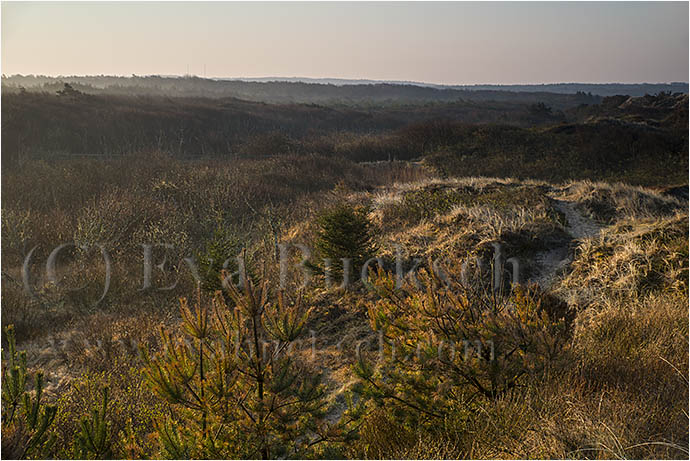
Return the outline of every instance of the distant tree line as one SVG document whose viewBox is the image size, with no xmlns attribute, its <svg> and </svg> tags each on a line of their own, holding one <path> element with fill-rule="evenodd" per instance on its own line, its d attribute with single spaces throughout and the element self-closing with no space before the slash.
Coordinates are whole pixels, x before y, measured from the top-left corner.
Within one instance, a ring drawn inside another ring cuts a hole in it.
<svg viewBox="0 0 690 461">
<path fill-rule="evenodd" d="M 473 87 L 433 86 L 383 83 L 351 84 L 338 85 L 322 83 L 310 83 L 295 81 L 273 81 L 267 82 L 205 79 L 193 76 L 177 77 L 145 76 L 118 77 L 114 76 L 77 76 L 59 77 L 14 75 L 2 77 L 3 92 L 18 92 L 20 88 L 33 92 L 53 92 L 61 90 L 66 82 L 74 88 L 87 94 L 102 94 L 126 96 L 162 96 L 175 97 L 234 98 L 271 103 L 315 103 L 319 104 L 357 106 L 415 104 L 435 102 L 449 102 L 466 101 L 481 102 L 494 101 L 529 104 L 543 101 L 556 108 L 563 109 L 585 103 L 597 103 L 601 98 L 593 94 L 571 92 L 567 93 L 552 92 L 544 87 L 526 90 L 515 87 L 508 89 L 500 87 L 486 88 Z M 669 89 L 664 87 L 655 92 Z"/>
</svg>

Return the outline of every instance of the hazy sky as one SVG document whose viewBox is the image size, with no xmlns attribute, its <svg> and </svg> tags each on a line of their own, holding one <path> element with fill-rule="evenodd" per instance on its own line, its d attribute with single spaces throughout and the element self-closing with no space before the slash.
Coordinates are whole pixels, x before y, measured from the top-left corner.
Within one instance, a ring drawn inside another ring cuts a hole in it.
<svg viewBox="0 0 690 461">
<path fill-rule="evenodd" d="M 302 76 L 409 80 L 443 83 L 646 82 L 688 81 L 688 3 L 388 3 L 85 3 L 2 3 L 2 73 L 12 74 L 74 75 L 78 74 L 163 75 L 192 73 L 212 77 Z"/>
</svg>

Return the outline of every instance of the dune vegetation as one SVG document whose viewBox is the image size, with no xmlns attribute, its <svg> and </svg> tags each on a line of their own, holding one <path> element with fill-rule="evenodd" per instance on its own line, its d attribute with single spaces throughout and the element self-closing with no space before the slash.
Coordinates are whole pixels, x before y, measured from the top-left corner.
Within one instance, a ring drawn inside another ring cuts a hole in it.
<svg viewBox="0 0 690 461">
<path fill-rule="evenodd" d="M 217 160 L 186 161 L 159 154 L 124 159 L 36 161 L 3 173 L 2 248 L 3 258 L 2 321 L 5 326 L 3 365 L 3 451 L 14 457 L 88 458 L 93 457 L 255 458 L 268 457 L 436 458 L 687 457 L 688 345 L 688 203 L 656 190 L 613 183 L 583 181 L 552 183 L 542 181 L 477 177 L 441 177 L 429 165 L 403 162 L 360 164 L 330 157 L 301 155 L 224 162 Z M 56 255 L 57 276 L 50 278 L 44 265 L 53 248 L 72 241 Z M 339 250 L 353 253 L 355 267 L 324 263 L 323 258 L 337 258 Z M 155 244 L 147 286 L 144 261 L 146 244 Z M 109 286 L 103 298 L 106 261 L 100 249 L 107 251 L 111 265 Z M 307 259 L 312 277 L 305 283 L 301 260 Z M 507 264 L 519 261 L 517 280 Z M 362 280 L 359 269 L 367 262 L 368 272 Z M 196 273 L 184 257 L 198 262 Z"/>
<path fill-rule="evenodd" d="M 2 452 L 6 458 L 216 458 L 688 458 L 688 95 L 664 93 L 645 97 L 523 94 L 492 100 L 490 90 L 468 100 L 442 99 L 363 104 L 270 104 L 220 97 L 114 94 L 55 83 L 25 91 L 18 87 L 2 94 Z"/>
</svg>

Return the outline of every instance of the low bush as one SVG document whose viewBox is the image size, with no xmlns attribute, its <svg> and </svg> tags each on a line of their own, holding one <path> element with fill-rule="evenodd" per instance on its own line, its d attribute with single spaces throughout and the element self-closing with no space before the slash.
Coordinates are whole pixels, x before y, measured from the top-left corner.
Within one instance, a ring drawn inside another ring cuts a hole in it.
<svg viewBox="0 0 690 461">
<path fill-rule="evenodd" d="M 47 405 L 41 401 L 43 396 L 44 384 L 44 374 L 40 371 L 33 375 L 33 383 L 29 382 L 32 375 L 27 370 L 26 352 L 17 351 L 14 329 L 11 325 L 4 331 L 8 345 L 7 359 L 2 361 L 2 448 L 3 454 L 6 458 L 19 459 L 48 456 L 55 442 L 55 438 L 49 430 L 54 421 L 57 409 L 54 405 Z M 33 384 L 33 390 L 29 387 Z"/>
<path fill-rule="evenodd" d="M 146 354 L 146 376 L 158 396 L 170 404 L 170 416 L 157 422 L 158 440 L 163 454 L 176 458 L 267 458 L 308 455 L 316 444 L 330 438 L 329 427 L 320 422 L 325 405 L 324 390 L 317 375 L 293 352 L 294 343 L 302 332 L 310 311 L 302 306 L 299 299 L 291 305 L 281 292 L 273 302 L 266 283 L 257 287 L 247 278 L 241 291 L 230 284 L 225 284 L 232 302 L 229 306 L 218 291 L 211 307 L 203 306 L 199 293 L 196 306 L 190 307 L 184 298 L 181 303 L 184 337 L 177 338 L 164 331 L 162 338 L 164 349 L 156 355 Z"/>
<path fill-rule="evenodd" d="M 454 412 L 471 411 L 474 402 L 497 399 L 528 381 L 543 375 L 553 366 L 566 342 L 572 317 L 563 302 L 534 288 L 515 287 L 512 294 L 490 291 L 451 279 L 447 272 L 442 276 L 432 271 L 422 273 L 420 287 L 408 282 L 402 289 L 396 289 L 396 283 L 392 275 L 380 271 L 374 285 L 380 299 L 369 304 L 368 312 L 372 327 L 378 332 L 383 343 L 375 366 L 362 355 L 355 369 L 362 382 L 362 392 L 411 424 L 442 420 Z"/>
<path fill-rule="evenodd" d="M 219 290 L 222 290 L 221 279 L 223 269 L 231 273 L 233 273 L 239 270 L 238 260 L 236 259 L 240 256 L 241 241 L 228 230 L 219 226 L 214 232 L 213 236 L 205 243 L 205 248 L 197 254 L 197 259 L 199 275 L 201 279 L 201 287 L 208 292 L 212 294 Z"/>
<path fill-rule="evenodd" d="M 341 277 L 345 274 L 350 281 L 357 276 L 364 263 L 375 254 L 376 247 L 374 241 L 373 228 L 368 217 L 368 209 L 360 207 L 356 207 L 345 203 L 341 203 L 323 212 L 317 219 L 318 228 L 316 244 L 315 245 L 321 265 L 326 259 L 329 265 L 315 266 L 323 272 L 328 272 L 332 276 Z M 349 258 L 349 272 L 345 272 L 346 267 L 343 258 Z"/>
</svg>

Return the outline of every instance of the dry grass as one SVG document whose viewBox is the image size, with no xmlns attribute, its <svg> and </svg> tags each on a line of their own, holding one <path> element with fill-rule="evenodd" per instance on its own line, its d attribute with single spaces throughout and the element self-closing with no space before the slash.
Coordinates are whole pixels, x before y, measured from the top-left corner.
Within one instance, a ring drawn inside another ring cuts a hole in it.
<svg viewBox="0 0 690 461">
<path fill-rule="evenodd" d="M 458 419 L 424 431 L 400 428 L 398 422 L 383 413 L 373 413 L 352 456 L 379 458 L 686 458 L 688 454 L 688 217 L 676 200 L 649 190 L 629 186 L 584 182 L 534 194 L 541 199 L 528 208 L 518 206 L 526 200 L 521 196 L 514 208 L 501 201 L 485 204 L 459 202 L 419 221 L 413 215 L 400 230 L 384 234 L 382 247 L 392 250 L 391 242 L 401 243 L 414 252 L 456 254 L 460 246 L 471 252 L 494 240 L 509 244 L 505 236 L 533 231 L 542 244 L 565 230 L 563 217 L 554 214 L 547 196 L 573 202 L 582 212 L 602 221 L 604 227 L 600 236 L 575 242 L 573 262 L 553 289 L 577 309 L 576 328 L 567 350 L 567 360 L 553 370 L 554 375 L 492 403 L 483 404 L 473 414 L 458 412 Z M 375 195 L 373 217 L 385 230 L 391 209 L 409 219 L 399 208 L 405 205 L 405 195 L 416 190 L 453 190 L 476 199 L 496 185 L 513 194 L 521 187 L 538 187 L 542 184 L 523 185 L 514 181 L 472 178 L 459 180 L 433 180 L 411 185 L 397 185 Z M 609 204 L 611 219 L 602 219 L 594 211 L 592 196 Z"/>
<path fill-rule="evenodd" d="M 564 197 L 577 203 L 578 207 L 592 218 L 608 225 L 622 219 L 631 219 L 650 218 L 668 216 L 682 210 L 683 206 L 674 198 L 660 193 L 651 189 L 626 185 L 621 183 L 610 184 L 601 182 L 582 181 L 568 185 L 563 190 Z"/>
<path fill-rule="evenodd" d="M 167 158 L 132 159 L 129 167 L 115 161 L 96 164 L 88 161 L 31 165 L 31 170 L 3 172 L 2 251 L 3 255 L 2 322 L 14 323 L 32 364 L 46 369 L 50 394 L 63 394 L 60 438 L 67 441 L 76 428 L 69 420 L 89 406 L 99 383 L 109 383 L 116 398 L 116 424 L 122 428 L 130 417 L 141 422 L 141 455 L 156 455 L 146 438 L 157 404 L 139 384 L 135 343 L 155 344 L 156 330 L 162 323 L 172 328 L 177 324 L 176 297 L 190 293 L 194 281 L 184 273 L 176 290 L 141 292 L 141 244 L 152 240 L 176 244 L 179 256 L 203 247 L 219 223 L 244 240 L 257 260 L 265 261 L 268 275 L 275 276 L 273 238 L 313 245 L 316 212 L 339 199 L 370 206 L 381 254 L 388 262 L 395 257 L 395 245 L 402 245 L 406 268 L 411 257 L 442 256 L 453 262 L 472 256 L 491 256 L 493 243 L 501 243 L 509 256 L 521 256 L 529 275 L 541 267 L 530 262 L 537 254 L 554 246 L 568 247 L 573 260 L 553 286 L 554 293 L 577 310 L 576 326 L 566 349 L 566 362 L 554 367 L 552 374 L 491 402 L 457 410 L 454 417 L 432 427 L 401 427 L 398 419 L 379 408 L 364 419 L 360 441 L 336 455 L 375 458 L 687 458 L 688 437 L 688 215 L 677 200 L 643 188 L 587 182 L 553 186 L 541 182 L 491 178 L 431 179 L 423 168 L 395 162 L 364 166 L 317 157 L 239 161 L 232 164 L 172 162 Z M 357 285 L 351 290 L 324 289 L 317 277 L 303 299 L 316 308 L 307 328 L 314 331 L 317 364 L 324 369 L 333 407 L 343 407 L 343 394 L 352 386 L 353 349 L 365 339 L 375 348 L 375 336 L 367 324 L 363 303 L 373 295 Z M 85 244 L 104 243 L 112 251 L 114 269 L 112 289 L 104 303 L 94 308 L 89 300 L 98 298 L 104 274 L 100 261 L 89 263 L 77 252 L 64 258 L 64 281 L 59 287 L 46 286 L 41 265 L 52 247 L 70 239 Z M 577 241 L 569 237 L 567 223 L 553 199 L 571 202 L 580 213 L 602 223 L 601 235 Z M 23 292 L 19 270 L 25 255 L 36 244 L 35 285 L 39 300 L 29 300 Z M 174 270 L 154 282 L 162 286 L 178 275 Z M 68 288 L 87 284 L 87 289 L 72 293 Z"/>
<path fill-rule="evenodd" d="M 688 214 L 680 213 L 674 216 L 666 218 L 650 218 L 622 220 L 617 224 L 606 229 L 600 237 L 585 240 L 577 249 L 578 256 L 573 263 L 571 272 L 563 280 L 559 289 L 574 303 L 582 305 L 599 300 L 604 295 L 615 298 L 625 298 L 630 299 L 650 291 L 687 292 L 688 262 Z"/>
</svg>

